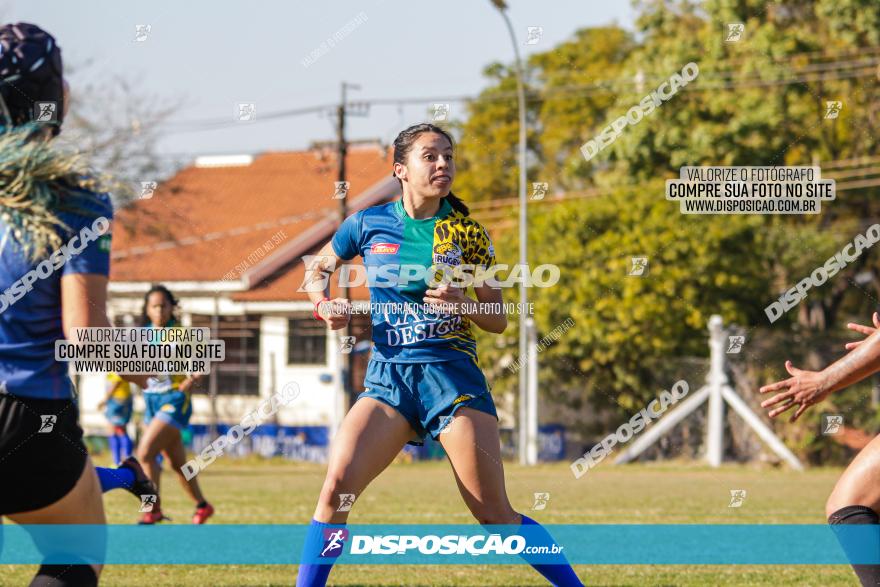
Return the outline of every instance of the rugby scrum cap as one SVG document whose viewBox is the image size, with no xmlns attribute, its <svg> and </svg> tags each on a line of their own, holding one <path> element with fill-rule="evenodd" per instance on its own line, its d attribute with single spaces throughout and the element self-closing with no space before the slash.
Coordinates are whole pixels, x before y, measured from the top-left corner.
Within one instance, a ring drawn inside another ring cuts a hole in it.
<svg viewBox="0 0 880 587">
<path fill-rule="evenodd" d="M 51 124 L 55 135 L 59 134 L 64 110 L 64 97 L 61 50 L 56 43 L 54 37 L 36 25 L 23 23 L 0 26 L 0 99 L 0 124 L 16 126 L 30 122 Z"/>
</svg>

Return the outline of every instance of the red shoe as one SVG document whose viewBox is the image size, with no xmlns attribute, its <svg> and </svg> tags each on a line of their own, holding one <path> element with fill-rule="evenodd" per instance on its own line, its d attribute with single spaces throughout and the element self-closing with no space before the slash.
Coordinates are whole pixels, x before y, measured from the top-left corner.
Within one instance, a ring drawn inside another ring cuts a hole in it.
<svg viewBox="0 0 880 587">
<path fill-rule="evenodd" d="M 192 521 L 193 524 L 204 524 L 210 516 L 211 517 L 214 513 L 214 508 L 208 503 L 203 507 L 197 508 L 193 516 Z"/>
<path fill-rule="evenodd" d="M 144 512 L 141 518 L 138 523 L 140 525 L 152 525 L 164 520 L 171 520 L 163 514 L 160 509 L 154 507 L 153 511 L 148 512 Z"/>
</svg>

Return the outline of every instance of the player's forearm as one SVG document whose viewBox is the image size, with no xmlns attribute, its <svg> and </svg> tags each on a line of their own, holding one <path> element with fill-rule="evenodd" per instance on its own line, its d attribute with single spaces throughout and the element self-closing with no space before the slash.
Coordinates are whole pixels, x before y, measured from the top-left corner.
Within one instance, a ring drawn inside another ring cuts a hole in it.
<svg viewBox="0 0 880 587">
<path fill-rule="evenodd" d="M 308 296 L 313 305 L 317 310 L 318 305 L 325 297 L 324 292 L 308 292 Z"/>
<path fill-rule="evenodd" d="M 335 258 L 329 255 L 319 255 L 313 259 L 310 266 L 306 268 L 302 287 L 306 292 L 313 304 L 316 304 L 324 298 L 329 280 L 335 269 Z"/>
<path fill-rule="evenodd" d="M 503 307 L 500 311 L 494 306 L 501 306 L 501 304 L 490 304 L 480 303 L 474 300 L 468 299 L 467 303 L 463 306 L 465 310 L 460 314 L 467 318 L 482 330 L 498 334 L 503 333 L 507 326 L 507 318 L 503 311 Z"/>
<path fill-rule="evenodd" d="M 880 329 L 867 338 L 855 349 L 822 371 L 825 378 L 824 386 L 833 393 L 849 386 L 867 377 L 880 370 Z"/>
</svg>

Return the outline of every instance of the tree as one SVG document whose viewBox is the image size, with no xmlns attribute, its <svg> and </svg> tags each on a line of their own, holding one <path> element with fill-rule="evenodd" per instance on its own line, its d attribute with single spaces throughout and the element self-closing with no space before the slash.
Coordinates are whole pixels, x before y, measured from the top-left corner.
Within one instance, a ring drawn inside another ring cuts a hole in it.
<svg viewBox="0 0 880 587">
<path fill-rule="evenodd" d="M 754 387 L 783 373 L 779 353 L 815 368 L 839 357 L 842 315 L 868 316 L 880 297 L 876 255 L 864 254 L 771 326 L 763 309 L 868 227 L 880 213 L 872 178 L 875 162 L 858 163 L 876 153 L 880 105 L 876 104 L 880 6 L 867 0 L 782 1 L 771 5 L 759 0 L 638 1 L 635 34 L 611 28 L 578 31 L 571 40 L 530 59 L 530 178 L 563 188 L 571 203 L 530 205 L 530 264 L 555 263 L 561 267 L 561 282 L 551 290 L 531 289 L 540 339 L 571 315 L 577 325 L 541 354 L 541 397 L 568 407 L 569 424 L 580 425 L 586 407 L 602 409 L 608 424 L 621 422 L 690 368 L 684 358 L 707 355 L 705 325 L 714 312 L 748 329 L 752 340 L 773 340 L 777 350 L 763 347 L 749 376 Z M 684 216 L 665 198 L 664 179 L 677 177 L 681 166 L 725 165 L 764 166 L 818 164 L 849 190 L 823 205 L 822 216 Z M 516 165 L 501 165 L 516 158 L 516 102 L 494 102 L 497 93 L 514 87 L 508 71 L 498 65 L 492 71 L 505 73 L 472 104 L 461 145 L 475 137 L 495 155 L 466 153 L 462 184 L 479 187 L 482 196 L 503 199 L 516 192 Z M 699 64 L 699 77 L 634 125 L 628 125 L 610 146 L 587 162 L 578 148 L 691 61 Z M 516 376 L 504 363 L 515 360 L 516 324 L 504 338 L 480 342 L 497 390 L 514 389 Z M 648 277 L 625 277 L 625 265 L 637 254 L 649 257 Z M 516 258 L 516 234 L 496 235 L 499 260 Z M 745 24 L 742 40 L 727 42 L 728 22 Z M 837 118 L 826 116 L 827 101 L 840 100 L 845 106 Z M 594 188 L 595 199 L 580 199 L 583 188 Z M 863 285 L 866 269 L 875 276 L 872 285 Z M 506 301 L 516 301 L 516 290 L 505 291 Z M 817 424 L 807 420 L 799 430 Z"/>
<path fill-rule="evenodd" d="M 180 105 L 180 100 L 160 99 L 124 78 L 116 76 L 98 86 L 91 84 L 71 90 L 71 108 L 58 141 L 89 154 L 96 170 L 109 174 L 115 205 L 122 206 L 139 196 L 142 182 L 160 180 L 172 174 L 178 162 L 163 160 L 155 150 L 161 135 L 160 127 Z"/>
</svg>

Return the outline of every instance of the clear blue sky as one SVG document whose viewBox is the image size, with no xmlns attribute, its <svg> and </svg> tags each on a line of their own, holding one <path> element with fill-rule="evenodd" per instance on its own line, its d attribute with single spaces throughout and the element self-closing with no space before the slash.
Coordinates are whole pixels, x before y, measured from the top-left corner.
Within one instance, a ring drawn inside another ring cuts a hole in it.
<svg viewBox="0 0 880 587">
<path fill-rule="evenodd" d="M 261 113 L 339 102 L 341 80 L 361 85 L 361 90 L 350 92 L 351 99 L 427 98 L 424 104 L 375 106 L 367 117 L 349 118 L 349 138 L 380 138 L 387 141 L 408 124 L 427 119 L 432 97 L 473 95 L 486 85 L 480 71 L 492 61 L 512 62 L 512 47 L 504 23 L 488 0 L 454 0 L 443 2 L 391 0 L 340 1 L 264 0 L 159 0 L 139 1 L 101 0 L 7 0 L 0 8 L 4 21 L 33 21 L 57 37 L 66 63 L 76 69 L 69 77 L 73 90 L 87 78 L 94 80 L 109 74 L 123 75 L 157 98 L 182 99 L 184 103 L 168 125 L 179 130 L 184 121 L 226 118 L 230 123 L 219 130 L 169 133 L 160 143 L 160 152 L 170 154 L 254 153 L 264 150 L 302 149 L 313 140 L 333 139 L 333 118 L 312 114 L 251 124 L 232 122 L 237 102 L 255 102 L 259 121 Z M 633 13 L 629 1 L 565 0 L 538 1 L 508 0 L 510 16 L 523 54 L 545 50 L 567 38 L 578 28 L 614 23 L 632 29 Z M 306 68 L 301 61 L 363 11 L 367 19 Z M 543 38 L 537 45 L 525 45 L 528 26 L 543 26 Z M 134 42 L 137 24 L 152 25 L 145 42 Z M 461 104 L 452 103 L 452 118 Z"/>
</svg>

